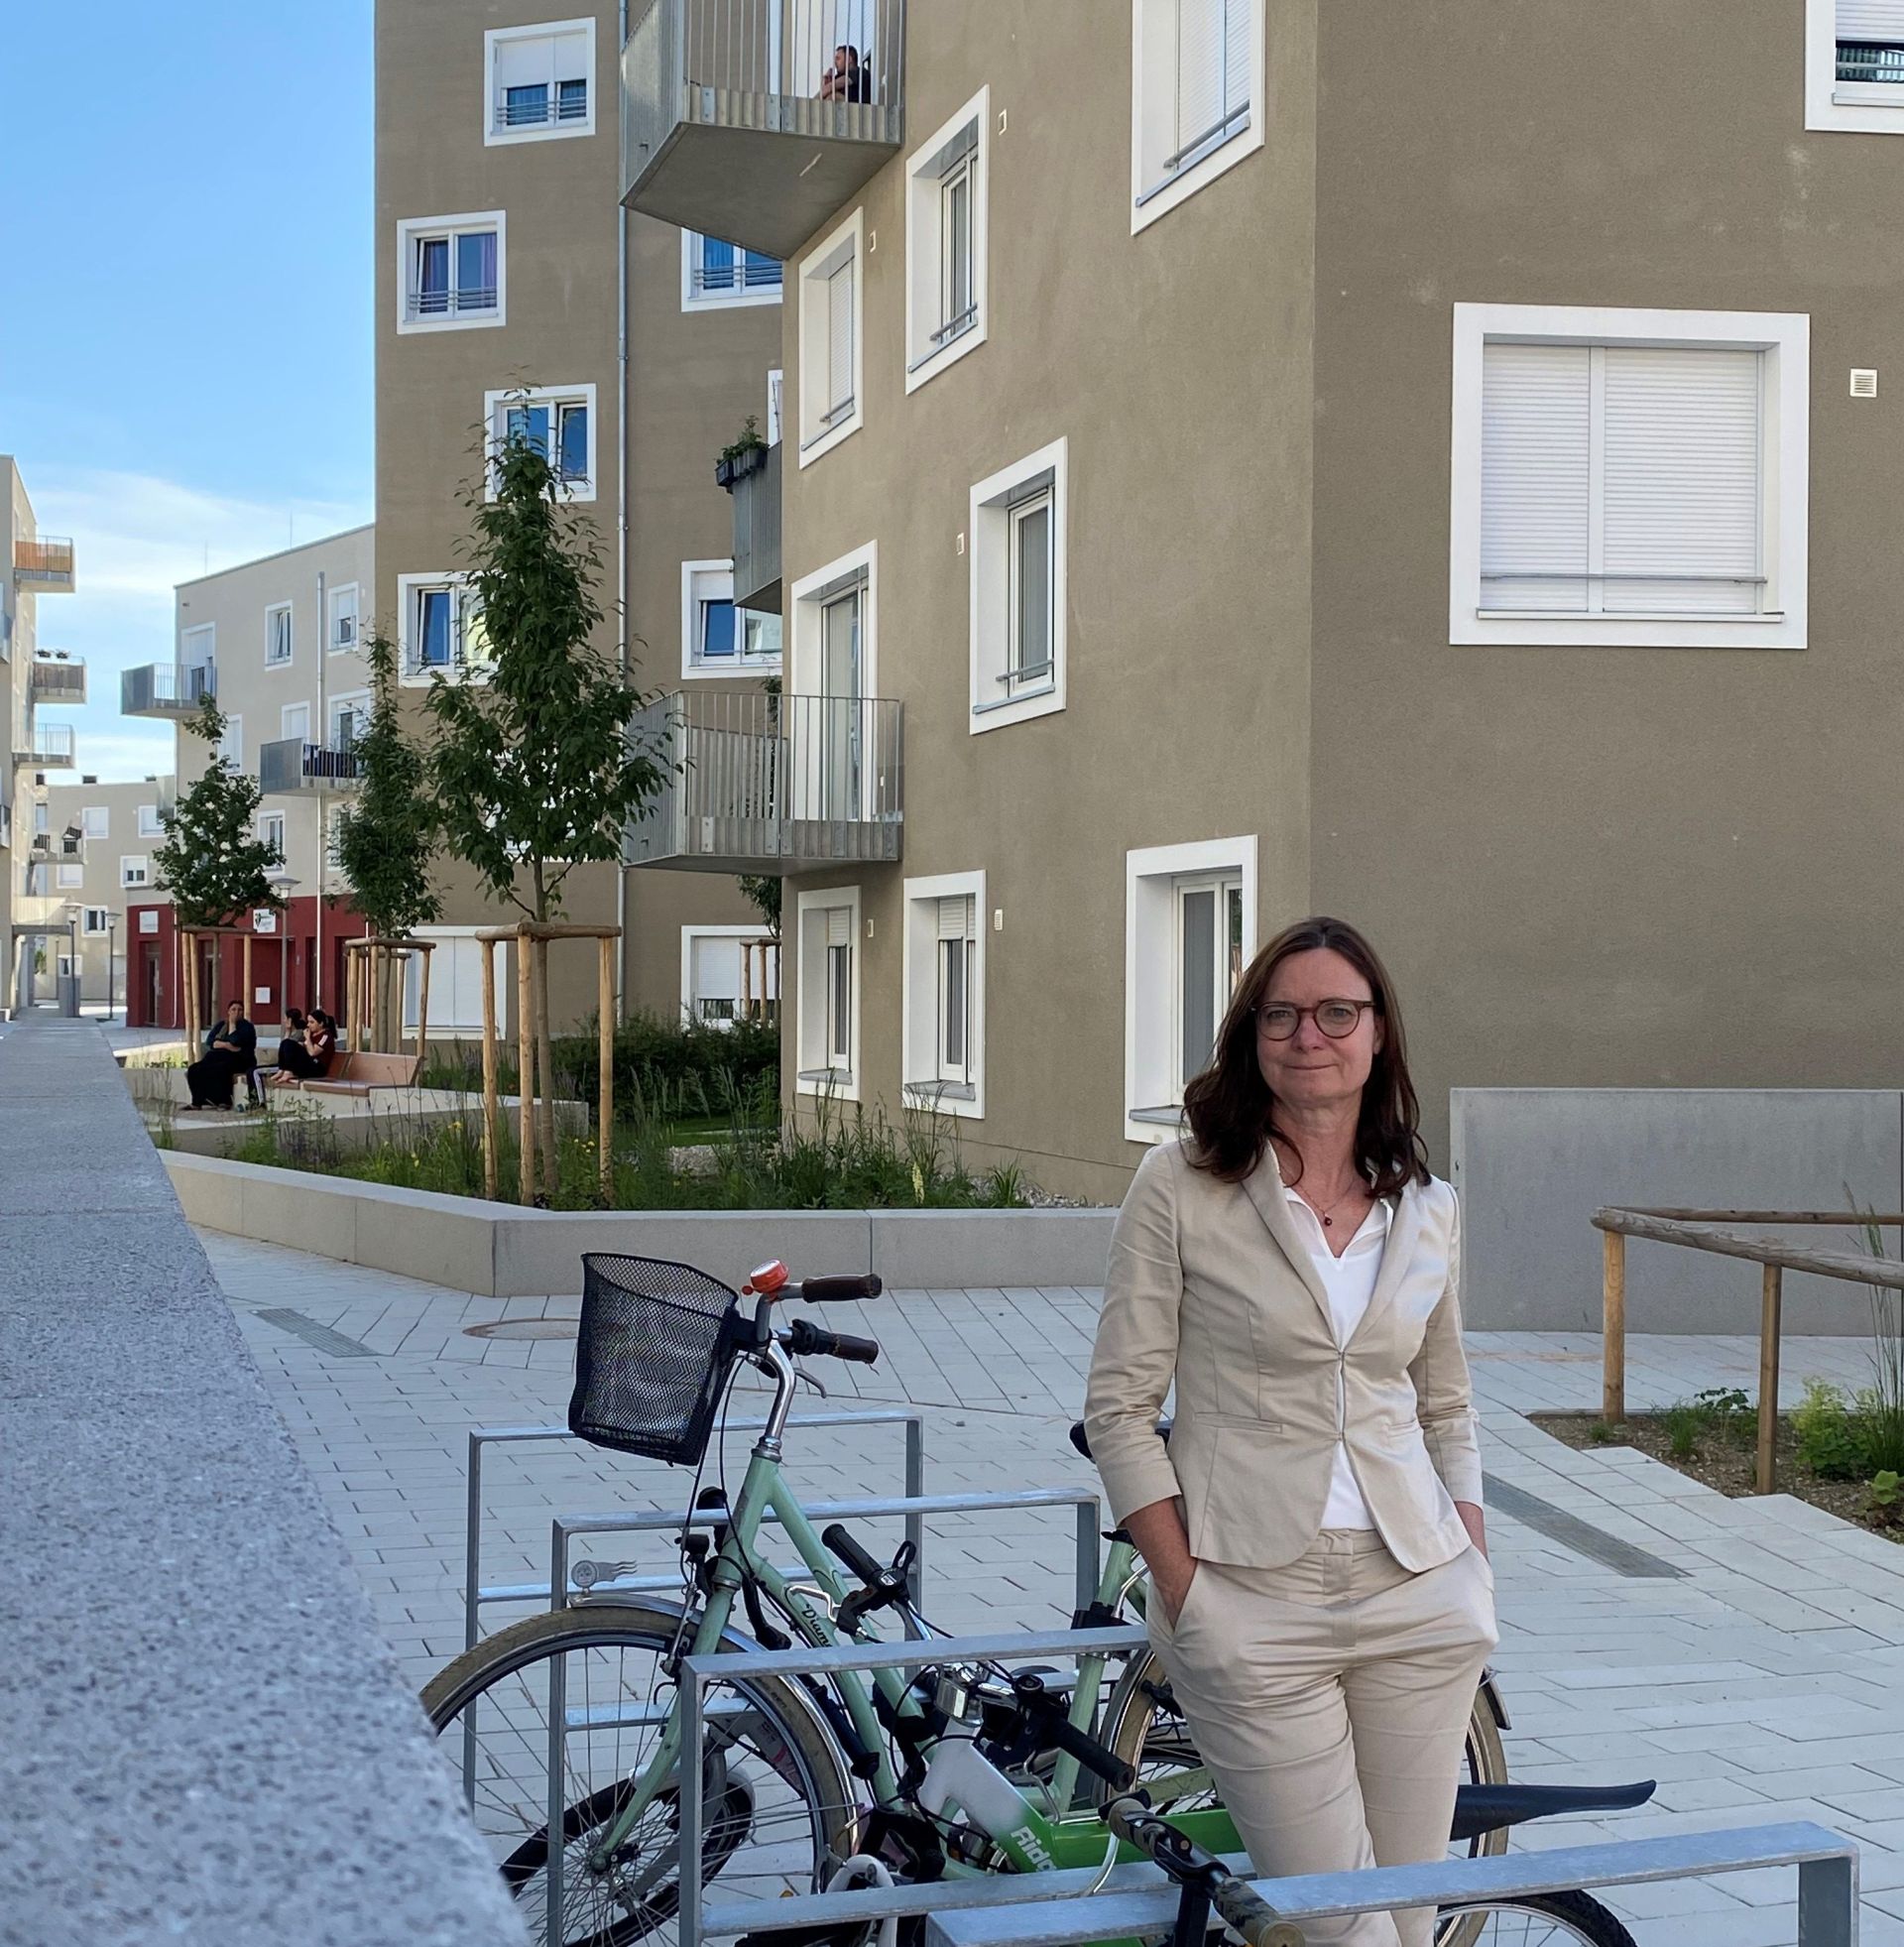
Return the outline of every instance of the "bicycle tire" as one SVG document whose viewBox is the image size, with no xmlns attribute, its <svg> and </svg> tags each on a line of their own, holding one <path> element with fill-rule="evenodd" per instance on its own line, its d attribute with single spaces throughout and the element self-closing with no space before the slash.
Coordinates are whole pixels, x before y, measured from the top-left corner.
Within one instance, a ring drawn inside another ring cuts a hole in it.
<svg viewBox="0 0 1904 1947">
<path fill-rule="evenodd" d="M 664 1651 L 674 1639 L 679 1613 L 640 1604 L 605 1605 L 540 1614 L 491 1635 L 438 1671 L 420 1695 L 433 1730 L 447 1743 L 466 1712 L 484 1696 L 556 1659 L 631 1647 L 643 1653 Z M 816 1875 L 854 1850 L 859 1816 L 856 1790 L 840 1751 L 808 1696 L 781 1678 L 734 1679 L 733 1690 L 784 1746 L 813 1821 L 812 1845 Z M 524 1900 L 547 1860 L 548 1824 L 490 1836 L 499 1869 L 513 1897 Z M 675 1911 L 676 1880 L 644 1903 L 644 1912 L 582 1934 L 572 1947 L 632 1947 L 632 1942 L 657 1942 Z M 614 1783 L 566 1799 L 563 1814 L 564 1849 L 613 1813 Z M 704 1829 L 704 1884 L 711 1886 L 740 1846 L 730 1820 Z M 859 1926 L 827 1935 L 832 1947 L 863 1947 L 873 1929 Z M 731 1629 L 722 1637 L 723 1651 L 757 1649 L 760 1645 Z M 724 1786 L 721 1805 L 736 1803 Z M 774 1769 L 784 1784 L 788 1773 L 776 1764 Z"/>
<path fill-rule="evenodd" d="M 1637 1947 L 1632 1935 L 1616 1915 L 1591 1895 L 1578 1889 L 1544 1894 L 1472 1902 L 1441 1909 L 1441 1918 L 1478 1922 L 1474 1936 L 1485 1947 L 1490 1947 L 1490 1935 L 1486 1923 L 1489 1914 L 1516 1915 L 1526 1919 L 1543 1919 L 1568 1927 L 1572 1947 Z M 1538 1941 L 1534 1947 L 1559 1947 L 1558 1943 Z"/>
</svg>

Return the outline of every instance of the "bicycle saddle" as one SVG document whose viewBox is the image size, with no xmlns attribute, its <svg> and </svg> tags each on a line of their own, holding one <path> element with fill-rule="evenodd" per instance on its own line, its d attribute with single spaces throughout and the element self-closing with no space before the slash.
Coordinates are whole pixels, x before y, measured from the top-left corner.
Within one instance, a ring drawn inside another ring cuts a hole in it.
<svg viewBox="0 0 1904 1947">
<path fill-rule="evenodd" d="M 1079 1421 L 1071 1425 L 1069 1435 L 1071 1443 L 1077 1452 L 1089 1461 L 1092 1457 L 1084 1423 Z M 1173 1422 L 1168 1416 L 1158 1421 L 1157 1432 L 1166 1445 L 1169 1440 Z"/>
</svg>

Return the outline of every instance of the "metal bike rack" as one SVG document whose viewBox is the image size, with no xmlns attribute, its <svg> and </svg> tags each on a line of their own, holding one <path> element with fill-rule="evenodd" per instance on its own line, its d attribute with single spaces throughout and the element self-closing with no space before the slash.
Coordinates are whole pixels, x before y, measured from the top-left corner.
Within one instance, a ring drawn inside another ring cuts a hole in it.
<svg viewBox="0 0 1904 1947">
<path fill-rule="evenodd" d="M 480 1608 L 499 1603 L 544 1602 L 558 1608 L 566 1592 L 566 1569 L 558 1583 L 481 1584 L 483 1450 L 487 1445 L 567 1442 L 584 1444 L 563 1424 L 475 1428 L 468 1437 L 465 1566 L 465 1650 L 474 1646 L 479 1637 Z M 924 1474 L 923 1414 L 914 1407 L 794 1415 L 788 1424 L 797 1427 L 891 1424 L 905 1426 L 903 1491 L 909 1498 L 923 1494 Z M 623 1592 L 675 1586 L 677 1578 L 670 1576 L 602 1585 Z M 729 1432 L 759 1431 L 767 1424 L 763 1418 L 731 1423 Z M 908 1522 L 907 1539 L 919 1539 Z"/>
<path fill-rule="evenodd" d="M 1796 1864 L 1798 1947 L 1854 1947 L 1858 1933 L 1858 1866 L 1854 1843 L 1813 1822 L 1793 1822 L 1386 1869 L 1254 1881 L 1254 1889 L 1291 1924 L 1403 1907 L 1709 1876 Z M 928 1913 L 926 1947 L 1068 1947 L 1069 1942 L 1168 1931 L 1177 1909 L 1178 1889 L 1148 1861 L 1116 1869 L 1100 1893 L 1087 1891 L 1096 1875 L 1075 1871 L 1035 1876 L 1037 1895 L 1025 1897 L 1026 1877 L 907 1889 L 941 1894 L 937 1905 L 907 1908 Z M 878 1904 L 857 1904 L 852 1918 L 895 1911 L 894 1893 L 874 1890 Z M 825 1897 L 828 1905 L 870 1897 L 856 1892 Z M 1248 1871 L 1241 1855 L 1231 1864 Z"/>
<path fill-rule="evenodd" d="M 924 1649 L 930 1662 L 1026 1661 L 1049 1655 L 1136 1650 L 1148 1643 L 1142 1627 L 1039 1632 L 883 1643 L 688 1656 L 682 1659 L 678 1692 L 682 1715 L 681 1748 L 684 1755 L 701 1751 L 707 1683 L 730 1676 L 820 1675 L 916 1665 Z M 677 1918 L 677 1947 L 698 1947 L 702 1939 L 737 1936 L 763 1927 L 771 1910 L 773 1927 L 841 1926 L 891 1915 L 934 1912 L 951 1903 L 950 1895 L 998 1886 L 995 1902 L 1023 1899 L 1022 1881 L 1007 1879 L 798 1895 L 773 1902 L 771 1909 L 754 1900 L 704 1910 L 702 1903 L 700 1791 L 679 1792 L 680 1890 Z M 1089 1496 L 1093 1567 L 1080 1595 L 1080 1607 L 1089 1602 L 1096 1589 L 1097 1501 Z M 1086 1886 L 1093 1875 L 1037 1875 L 1039 1882 L 1068 1877 Z M 1024 1506 L 1022 1497 L 1003 1496 L 996 1503 Z M 549 1886 L 550 1908 L 559 1902 L 559 1885 Z M 1072 1940 L 1114 1937 L 1088 1932 L 1069 1936 Z M 987 1497 L 945 1497 L 956 1502 Z M 1083 1523 L 1080 1520 L 1081 1584 Z M 561 1813 L 551 1812 L 552 1830 Z"/>
</svg>

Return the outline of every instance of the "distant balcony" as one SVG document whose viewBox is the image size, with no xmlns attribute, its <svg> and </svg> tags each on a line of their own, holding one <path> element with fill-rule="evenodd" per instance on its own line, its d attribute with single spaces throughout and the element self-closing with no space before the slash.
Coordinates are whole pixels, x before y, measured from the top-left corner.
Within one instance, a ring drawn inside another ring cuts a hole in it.
<svg viewBox="0 0 1904 1947">
<path fill-rule="evenodd" d="M 13 568 L 15 580 L 35 593 L 71 592 L 74 586 L 74 548 L 70 538 L 37 537 L 32 539 L 15 539 Z"/>
<path fill-rule="evenodd" d="M 62 654 L 51 656 L 35 656 L 30 667 L 30 694 L 36 702 L 78 705 L 87 702 L 87 669 L 83 659 Z"/>
<path fill-rule="evenodd" d="M 668 772 L 667 784 L 629 832 L 627 857 L 630 864 L 713 872 L 775 875 L 828 864 L 894 863 L 902 856 L 902 704 L 892 699 L 696 691 L 660 698 L 636 716 L 633 732 Z"/>
<path fill-rule="evenodd" d="M 77 828 L 69 828 L 60 833 L 36 832 L 32 839 L 29 856 L 35 861 L 83 862 L 85 855 L 85 839 L 82 831 Z"/>
<path fill-rule="evenodd" d="M 779 613 L 782 606 L 781 528 L 781 446 L 777 442 L 765 450 L 756 469 L 736 477 L 730 489 L 733 497 L 733 596 L 738 607 Z"/>
<path fill-rule="evenodd" d="M 33 727 L 29 742 L 16 746 L 13 754 L 16 765 L 40 769 L 70 768 L 74 762 L 75 738 L 72 726 L 64 724 L 38 724 Z"/>
<path fill-rule="evenodd" d="M 771 258 L 788 260 L 903 145 L 905 0 L 650 0 L 622 51 L 624 202 L 633 209 Z M 833 79 L 839 49 L 853 51 L 846 74 Z"/>
<path fill-rule="evenodd" d="M 326 746 L 295 738 L 264 743 L 260 752 L 259 783 L 263 793 L 333 792 L 354 789 L 361 779 L 360 760 L 353 749 Z"/>
<path fill-rule="evenodd" d="M 130 669 L 121 673 L 121 715 L 174 719 L 195 716 L 205 698 L 215 693 L 214 665 L 205 663 L 188 665 L 159 664 Z"/>
</svg>

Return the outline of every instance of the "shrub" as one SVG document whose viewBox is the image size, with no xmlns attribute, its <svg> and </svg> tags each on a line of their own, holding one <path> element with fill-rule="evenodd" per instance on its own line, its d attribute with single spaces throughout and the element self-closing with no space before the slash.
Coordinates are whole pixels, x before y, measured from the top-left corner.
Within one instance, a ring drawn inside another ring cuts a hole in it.
<svg viewBox="0 0 1904 1947">
<path fill-rule="evenodd" d="M 1839 1386 L 1817 1378 L 1806 1381 L 1803 1400 L 1791 1413 L 1799 1461 L 1824 1479 L 1853 1479 L 1866 1471 L 1864 1444 L 1860 1438 L 1853 1404 Z"/>
<path fill-rule="evenodd" d="M 1672 1454 L 1681 1460 L 1694 1456 L 1701 1438 L 1709 1434 L 1736 1439 L 1749 1438 L 1754 1422 L 1749 1396 L 1737 1389 L 1710 1389 L 1666 1409 L 1662 1416 Z"/>
</svg>

